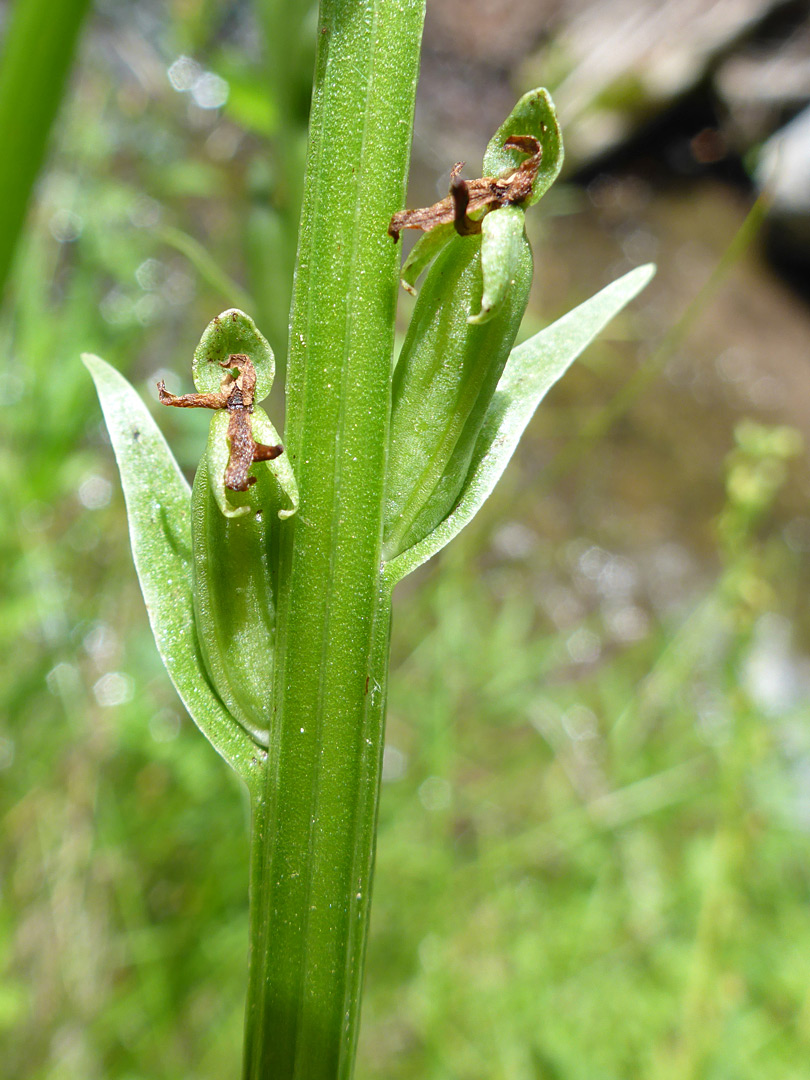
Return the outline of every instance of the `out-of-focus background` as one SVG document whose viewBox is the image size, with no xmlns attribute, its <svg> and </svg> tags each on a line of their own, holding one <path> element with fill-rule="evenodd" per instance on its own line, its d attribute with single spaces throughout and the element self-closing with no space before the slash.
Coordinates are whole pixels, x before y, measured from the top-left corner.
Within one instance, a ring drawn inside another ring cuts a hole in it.
<svg viewBox="0 0 810 1080">
<path fill-rule="evenodd" d="M 389 723 L 358 1080 L 805 1080 L 810 1074 L 810 621 L 808 617 L 810 382 L 810 18 L 805 4 L 749 0 L 429 0 L 409 205 L 441 198 L 454 160 L 477 176 L 485 143 L 521 92 L 541 83 L 552 89 L 565 127 L 567 172 L 529 218 L 537 269 L 528 334 L 634 265 L 655 259 L 659 276 L 544 403 L 499 489 L 473 525 L 397 594 Z M 271 77 L 257 11 L 247 2 L 96 0 L 38 184 L 0 322 L 0 585 L 0 1055 L 7 1080 L 217 1080 L 238 1073 L 247 946 L 247 810 L 238 784 L 186 716 L 155 653 L 129 555 L 122 495 L 81 350 L 103 354 L 153 402 L 156 379 L 187 390 L 190 353 L 211 316 L 231 304 L 246 307 L 282 353 L 290 228 L 313 53 L 314 19 L 304 21 L 283 79 Z M 166 410 L 158 417 L 185 469 L 194 470 L 208 418 Z"/>
</svg>

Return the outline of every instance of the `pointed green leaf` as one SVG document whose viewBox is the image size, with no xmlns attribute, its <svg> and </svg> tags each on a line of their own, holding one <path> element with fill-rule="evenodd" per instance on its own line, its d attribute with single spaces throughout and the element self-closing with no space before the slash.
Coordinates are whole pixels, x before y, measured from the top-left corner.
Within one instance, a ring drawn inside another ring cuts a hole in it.
<svg viewBox="0 0 810 1080">
<path fill-rule="evenodd" d="M 157 646 L 168 673 L 191 716 L 216 749 L 251 787 L 255 786 L 265 754 L 227 712 L 211 686 L 201 660 L 195 630 L 192 592 L 190 491 L 169 448 L 144 403 L 125 378 L 99 357 L 84 353 L 82 359 L 94 379 L 120 471 L 127 509 L 133 557 Z"/>
<path fill-rule="evenodd" d="M 515 279 L 521 258 L 524 239 L 524 210 L 517 206 L 508 206 L 491 212 L 482 221 L 481 263 L 483 279 L 483 290 L 480 313 L 468 316 L 467 323 L 480 324 L 488 321 L 501 309 L 509 289 Z"/>
<path fill-rule="evenodd" d="M 561 132 L 553 102 L 547 89 L 539 88 L 526 93 L 520 100 L 489 143 L 485 154 L 483 176 L 500 176 L 516 168 L 526 156 L 515 148 L 505 147 L 504 142 L 512 135 L 531 135 L 540 141 L 543 151 L 540 166 L 534 181 L 532 194 L 523 205 L 530 205 L 538 201 L 545 193 L 559 174 L 563 161 L 563 148 Z"/>
<path fill-rule="evenodd" d="M 193 380 L 198 393 L 215 392 L 220 388 L 224 373 L 221 363 L 227 360 L 230 355 L 239 354 L 247 355 L 254 365 L 256 376 L 255 402 L 259 402 L 270 393 L 275 371 L 275 364 L 272 349 L 251 318 L 243 312 L 235 308 L 226 310 L 212 320 L 204 332 L 194 354 L 192 366 Z"/>
<path fill-rule="evenodd" d="M 609 285 L 587 301 L 512 351 L 480 431 L 469 470 L 456 506 L 431 534 L 390 561 L 385 568 L 385 578 L 392 585 L 439 551 L 467 525 L 486 500 L 505 469 L 532 415 L 547 392 L 611 319 L 644 288 L 654 274 L 654 266 L 648 265 L 636 269 Z"/>
</svg>

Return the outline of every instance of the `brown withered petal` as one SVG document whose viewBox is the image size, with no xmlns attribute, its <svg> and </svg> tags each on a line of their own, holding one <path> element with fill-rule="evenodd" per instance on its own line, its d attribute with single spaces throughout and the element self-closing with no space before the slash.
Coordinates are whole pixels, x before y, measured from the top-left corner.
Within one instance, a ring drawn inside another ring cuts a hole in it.
<svg viewBox="0 0 810 1080">
<path fill-rule="evenodd" d="M 480 219 L 473 219 L 468 215 L 522 202 L 529 196 L 542 158 L 542 146 L 535 137 L 518 135 L 509 137 L 504 144 L 529 155 L 515 170 L 501 177 L 487 177 L 466 181 L 459 177 L 463 162 L 455 164 L 451 171 L 450 194 L 444 199 L 426 208 L 399 211 L 392 216 L 387 232 L 396 243 L 403 229 L 418 229 L 427 232 L 439 225 L 452 222 L 460 235 L 470 235 L 481 231 Z"/>
<path fill-rule="evenodd" d="M 245 491 L 257 479 L 248 475 L 248 471 L 253 461 L 253 443 L 250 417 L 246 408 L 237 406 L 230 411 L 227 436 L 230 444 L 230 454 L 224 477 L 225 488 L 235 491 Z"/>
<path fill-rule="evenodd" d="M 272 460 L 279 456 L 283 451 L 283 447 L 281 444 L 271 445 L 254 442 L 253 453 L 253 462 Z"/>
</svg>

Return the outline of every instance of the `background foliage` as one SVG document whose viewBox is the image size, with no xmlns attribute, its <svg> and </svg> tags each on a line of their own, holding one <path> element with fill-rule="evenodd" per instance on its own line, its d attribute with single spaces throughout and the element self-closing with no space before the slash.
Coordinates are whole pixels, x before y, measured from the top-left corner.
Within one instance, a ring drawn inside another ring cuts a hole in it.
<svg viewBox="0 0 810 1080">
<path fill-rule="evenodd" d="M 726 314 L 701 323 L 670 359 L 664 376 L 576 463 L 554 470 L 551 461 L 628 380 L 731 238 L 747 202 L 705 174 L 676 191 L 619 168 L 553 194 L 535 237 L 538 267 L 531 331 L 658 247 L 662 277 L 546 405 L 501 487 L 473 527 L 398 592 L 377 876 L 358 1076 L 366 1078 L 772 1078 L 800 1080 L 810 1046 L 808 722 L 806 466 L 792 432 L 738 425 L 744 414 L 772 426 L 797 414 L 762 378 L 790 387 L 790 372 L 762 373 L 741 349 Z M 196 3 L 96 5 L 17 260 L 2 319 L 0 599 L 0 1043 L 9 1080 L 232 1076 L 241 1040 L 247 930 L 247 811 L 237 783 L 185 717 L 154 650 L 128 552 L 122 497 L 80 350 L 105 354 L 153 400 L 156 379 L 187 388 L 189 354 L 210 316 L 231 302 L 246 305 L 278 351 L 283 323 L 274 276 L 283 260 L 296 132 L 278 143 L 281 94 L 305 115 L 311 26 L 301 25 L 300 58 L 281 90 L 267 87 L 259 26 L 244 6 Z M 794 302 L 752 257 L 741 263 L 718 311 L 765 302 L 769 325 Z M 193 468 L 205 440 L 206 416 L 158 417 L 184 467 Z M 439 131 L 431 152 L 447 167 Z"/>
</svg>

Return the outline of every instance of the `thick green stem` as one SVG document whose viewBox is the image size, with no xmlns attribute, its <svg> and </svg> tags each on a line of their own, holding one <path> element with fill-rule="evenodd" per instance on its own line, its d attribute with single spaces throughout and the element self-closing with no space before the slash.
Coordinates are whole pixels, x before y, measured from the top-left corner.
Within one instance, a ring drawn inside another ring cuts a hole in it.
<svg viewBox="0 0 810 1080">
<path fill-rule="evenodd" d="M 381 578 L 381 537 L 398 254 L 386 231 L 391 214 L 403 204 L 424 3 L 420 0 L 322 0 L 306 181 L 293 308 L 285 442 L 299 481 L 300 512 L 281 527 L 273 717 L 265 793 L 254 799 L 251 942 L 244 1077 L 248 1080 L 349 1080 L 353 1066 L 368 915 L 383 730 L 390 600 Z"/>
<path fill-rule="evenodd" d="M 290 731 L 288 746 L 297 733 L 301 752 L 287 757 L 278 767 L 276 791 L 252 800 L 250 963 L 244 1078 L 348 1079 L 352 1074 L 357 1039 L 364 958 L 369 914 L 384 721 L 391 601 L 382 592 L 374 617 L 369 684 L 362 716 L 355 726 L 329 742 L 305 739 L 306 731 Z"/>
</svg>

